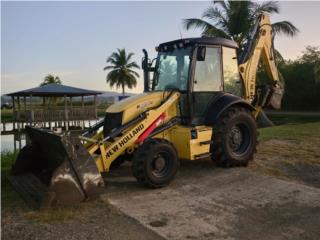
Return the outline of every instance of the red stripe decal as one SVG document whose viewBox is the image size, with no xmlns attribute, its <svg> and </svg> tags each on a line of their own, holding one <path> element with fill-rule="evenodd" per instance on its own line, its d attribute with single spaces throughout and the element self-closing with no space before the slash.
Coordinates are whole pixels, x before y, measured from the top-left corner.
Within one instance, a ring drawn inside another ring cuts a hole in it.
<svg viewBox="0 0 320 240">
<path fill-rule="evenodd" d="M 146 130 L 141 134 L 135 142 L 135 143 L 139 143 L 138 144 L 143 142 L 155 128 L 156 128 L 164 121 L 165 117 L 165 113 L 162 113 Z"/>
</svg>

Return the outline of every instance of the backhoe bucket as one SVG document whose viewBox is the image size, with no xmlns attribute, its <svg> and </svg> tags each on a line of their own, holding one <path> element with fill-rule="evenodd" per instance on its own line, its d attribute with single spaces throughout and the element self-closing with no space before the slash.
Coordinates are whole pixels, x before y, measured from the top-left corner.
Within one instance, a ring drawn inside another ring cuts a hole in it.
<svg viewBox="0 0 320 240">
<path fill-rule="evenodd" d="M 74 204 L 85 200 L 94 198 L 104 191 L 104 183 L 101 175 L 97 168 L 94 160 L 82 144 L 77 136 L 65 135 L 58 135 L 48 131 L 41 129 L 26 127 L 26 131 L 31 142 L 31 144 L 26 145 L 20 152 L 12 169 L 9 179 L 15 188 L 29 204 L 36 208 L 48 207 L 58 205 Z"/>
</svg>

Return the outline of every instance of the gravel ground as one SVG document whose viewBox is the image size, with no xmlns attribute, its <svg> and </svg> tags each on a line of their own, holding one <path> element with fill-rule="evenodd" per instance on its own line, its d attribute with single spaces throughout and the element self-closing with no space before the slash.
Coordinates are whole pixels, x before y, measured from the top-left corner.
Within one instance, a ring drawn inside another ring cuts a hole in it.
<svg viewBox="0 0 320 240">
<path fill-rule="evenodd" d="M 198 239 L 202 240 L 217 239 L 258 239 L 262 240 L 277 239 L 320 239 L 320 189 L 259 174 L 249 169 L 244 168 L 222 169 L 213 167 L 210 161 L 182 161 L 182 165 L 175 181 L 169 187 L 153 190 L 140 189 L 124 170 L 120 172 L 114 177 L 108 177 L 108 198 L 112 204 L 128 215 L 134 218 L 160 235 L 168 239 Z"/>
<path fill-rule="evenodd" d="M 53 240 L 57 239 L 74 240 L 100 239 L 121 240 L 125 239 L 132 240 L 150 239 L 151 240 L 161 240 L 163 238 L 142 226 L 139 222 L 134 219 L 123 214 L 106 202 L 100 200 L 93 203 L 84 203 L 84 206 L 77 210 L 73 210 L 74 216 L 67 220 L 51 221 L 53 220 L 43 219 L 43 213 L 32 212 L 31 210 L 23 209 L 13 211 L 13 209 L 4 209 L 2 212 L 2 218 L 1 222 L 2 228 L 1 235 L 2 239 L 17 239 L 34 240 L 39 239 Z"/>
<path fill-rule="evenodd" d="M 117 170 L 108 175 L 106 179 L 108 192 L 95 202 L 84 203 L 75 208 L 55 209 L 48 211 L 32 211 L 20 204 L 2 205 L 1 222 L 1 238 L 6 239 L 91 239 L 185 239 L 258 239 L 262 240 L 277 239 L 320 239 L 320 171 L 318 139 L 309 143 L 307 147 L 302 147 L 299 142 L 291 141 L 268 141 L 260 145 L 256 159 L 248 168 L 222 169 L 214 167 L 210 161 L 183 161 L 177 176 L 173 183 L 166 188 L 153 190 L 141 188 L 131 175 L 130 166 L 126 164 Z M 294 150 L 296 155 L 291 156 Z"/>
</svg>

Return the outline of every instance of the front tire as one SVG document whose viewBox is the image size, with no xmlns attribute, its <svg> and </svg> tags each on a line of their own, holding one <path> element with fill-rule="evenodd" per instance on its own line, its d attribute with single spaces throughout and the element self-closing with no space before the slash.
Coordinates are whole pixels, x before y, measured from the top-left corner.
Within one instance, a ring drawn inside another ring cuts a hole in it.
<svg viewBox="0 0 320 240">
<path fill-rule="evenodd" d="M 254 154 L 256 150 L 257 140 L 257 129 L 256 122 L 251 113 L 248 109 L 241 107 L 232 107 L 227 109 L 218 120 L 215 126 L 214 126 L 212 150 L 211 149 L 213 160 L 218 165 L 224 167 L 247 166 L 249 161 L 253 159 Z"/>
<path fill-rule="evenodd" d="M 178 169 L 179 165 L 179 161 L 176 149 L 171 143 L 165 140 L 161 139 L 150 139 L 145 142 L 138 148 L 134 154 L 132 162 L 132 171 L 134 176 L 137 180 L 141 184 L 149 187 L 156 188 L 162 187 L 168 185 L 173 179 Z"/>
</svg>

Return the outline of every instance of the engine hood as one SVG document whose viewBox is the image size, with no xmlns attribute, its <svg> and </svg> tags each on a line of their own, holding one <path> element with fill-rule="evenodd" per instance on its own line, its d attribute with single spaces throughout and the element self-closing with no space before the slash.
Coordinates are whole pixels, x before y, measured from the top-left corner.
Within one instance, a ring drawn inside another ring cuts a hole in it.
<svg viewBox="0 0 320 240">
<path fill-rule="evenodd" d="M 146 110 L 157 106 L 163 101 L 166 94 L 165 95 L 163 91 L 159 91 L 155 92 L 147 92 L 130 97 L 123 100 L 115 103 L 108 108 L 107 107 L 106 113 L 122 113 L 122 124 L 123 124 L 131 120 Z"/>
</svg>

